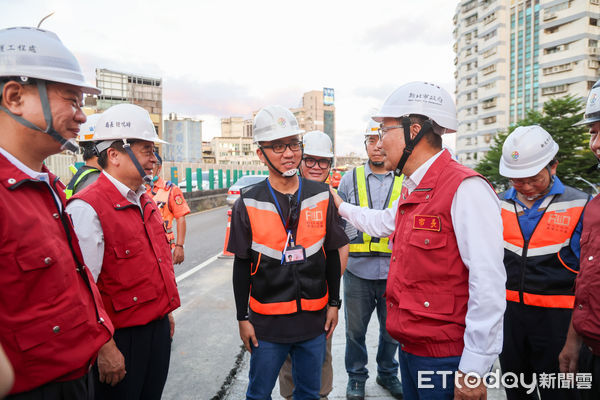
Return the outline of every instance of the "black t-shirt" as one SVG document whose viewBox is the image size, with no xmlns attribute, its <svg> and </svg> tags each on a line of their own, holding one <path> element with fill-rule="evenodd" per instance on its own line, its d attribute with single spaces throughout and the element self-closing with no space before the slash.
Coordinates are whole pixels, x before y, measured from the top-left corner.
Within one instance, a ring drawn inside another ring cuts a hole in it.
<svg viewBox="0 0 600 400">
<path fill-rule="evenodd" d="M 250 321 L 254 327 L 257 338 L 267 341 L 283 343 L 291 343 L 311 339 L 323 333 L 326 316 L 326 308 L 319 311 L 302 311 L 294 314 L 278 315 L 266 315 L 254 313 L 251 309 L 248 315 Z M 229 242 L 227 250 L 235 254 L 238 258 L 250 260 L 251 254 L 252 235 L 249 217 L 244 203 L 240 197 L 234 204 L 232 211 Z M 348 243 L 348 239 L 344 231 L 342 220 L 335 207 L 333 199 L 330 194 L 326 220 L 326 233 L 324 243 L 325 251 L 337 250 Z M 284 194 L 274 190 L 276 197 L 281 209 L 284 219 L 287 219 L 292 199 L 297 197 L 297 192 L 292 195 Z M 236 297 L 243 296 L 247 299 L 249 295 L 249 285 L 234 285 L 234 290 Z M 241 273 L 246 275 L 240 280 L 244 282 L 250 282 L 250 267 L 241 271 L 234 270 L 234 274 Z"/>
</svg>

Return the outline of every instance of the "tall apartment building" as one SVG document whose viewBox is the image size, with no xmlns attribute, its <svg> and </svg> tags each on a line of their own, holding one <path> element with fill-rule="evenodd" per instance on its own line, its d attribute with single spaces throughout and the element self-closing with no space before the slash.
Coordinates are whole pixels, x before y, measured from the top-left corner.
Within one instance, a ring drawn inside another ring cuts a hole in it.
<svg viewBox="0 0 600 400">
<path fill-rule="evenodd" d="M 456 151 L 459 162 L 472 167 L 488 152 L 494 134 L 521 120 L 529 109 L 540 109 L 547 100 L 569 94 L 585 99 L 592 85 L 600 77 L 600 0 L 465 0 L 459 2 L 454 18 L 456 101 L 459 123 L 457 135 Z"/>
<path fill-rule="evenodd" d="M 245 119 L 241 117 L 230 117 L 226 118 L 221 118 L 221 137 L 252 137 L 252 131 L 253 119 Z"/>
<path fill-rule="evenodd" d="M 256 166 L 261 166 L 263 165 L 256 153 L 257 146 L 253 141 L 251 137 L 214 137 L 211 141 L 211 146 L 216 164 Z"/>
<path fill-rule="evenodd" d="M 131 103 L 142 107 L 148 111 L 157 131 L 159 137 L 163 138 L 162 113 L 162 79 L 113 71 L 106 69 L 96 68 L 96 86 L 101 90 L 101 94 L 95 97 L 88 96 L 86 99 L 86 105 L 96 109 L 99 113 L 116 104 L 125 103 Z"/>
<path fill-rule="evenodd" d="M 296 116 L 300 128 L 306 131 L 319 130 L 327 134 L 331 139 L 333 143 L 335 153 L 335 117 L 334 94 L 333 89 L 325 88 L 321 91 L 312 91 L 304 93 L 302 100 L 302 106 L 298 108 L 291 108 L 290 111 Z"/>
<path fill-rule="evenodd" d="M 182 162 L 203 162 L 202 133 L 202 121 L 189 118 L 178 118 L 175 113 L 170 113 L 168 119 L 164 121 L 164 139 L 169 143 L 163 145 L 162 152 L 162 156 L 165 161 Z"/>
</svg>

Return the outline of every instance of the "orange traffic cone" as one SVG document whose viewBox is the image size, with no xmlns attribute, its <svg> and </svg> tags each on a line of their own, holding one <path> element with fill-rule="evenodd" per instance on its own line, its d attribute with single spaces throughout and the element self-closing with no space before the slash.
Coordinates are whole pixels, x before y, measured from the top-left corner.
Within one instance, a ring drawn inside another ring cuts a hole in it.
<svg viewBox="0 0 600 400">
<path fill-rule="evenodd" d="M 227 252 L 228 241 L 229 243 L 230 227 L 232 211 L 230 208 L 227 212 L 228 218 L 227 222 L 225 239 L 223 251 L 219 258 L 230 258 L 234 256 L 234 254 L 228 251 Z"/>
</svg>

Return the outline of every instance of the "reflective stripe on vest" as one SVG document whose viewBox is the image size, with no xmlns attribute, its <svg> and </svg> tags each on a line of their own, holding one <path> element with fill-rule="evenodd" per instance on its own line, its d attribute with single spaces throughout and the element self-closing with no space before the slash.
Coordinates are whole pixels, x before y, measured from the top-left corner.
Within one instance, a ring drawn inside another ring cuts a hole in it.
<svg viewBox="0 0 600 400">
<path fill-rule="evenodd" d="M 362 235 L 362 241 L 360 235 L 350 243 L 349 248 L 350 253 L 362 253 L 365 255 L 372 255 L 372 253 L 386 253 L 390 255 L 391 251 L 388 247 L 389 243 L 389 238 L 374 238 L 361 231 Z M 360 207 L 367 207 L 372 208 L 370 194 L 367 181 L 365 174 L 365 165 L 355 168 L 354 174 L 355 194 L 358 198 Z M 387 197 L 387 208 L 391 208 L 394 201 L 400 196 L 404 174 L 399 177 L 394 177 L 393 185 L 390 188 Z"/>
<path fill-rule="evenodd" d="M 569 201 L 552 202 L 555 196 L 549 196 L 541 203 L 540 208 L 546 208 L 528 243 L 526 256 L 537 256 L 557 253 L 560 249 L 569 245 L 571 237 L 586 204 L 588 199 L 577 199 Z M 518 215 L 523 212 L 522 208 L 518 203 L 512 204 L 503 199 L 501 212 L 503 223 L 504 244 L 506 249 L 522 257 L 525 243 L 519 226 Z"/>
<path fill-rule="evenodd" d="M 301 311 L 318 311 L 327 307 L 328 295 L 324 271 L 324 251 L 323 247 L 326 234 L 327 212 L 330 194 L 328 190 L 312 188 L 312 193 L 309 185 L 303 186 L 303 193 L 299 208 L 298 225 L 295 235 L 295 244 L 305 248 L 306 262 L 292 266 L 281 266 L 282 251 L 286 244 L 287 235 L 276 207 L 270 196 L 262 193 L 266 187 L 266 183 L 261 183 L 263 191 L 243 194 L 242 199 L 247 211 L 251 229 L 253 260 L 251 267 L 251 288 L 249 302 L 250 309 L 255 313 L 267 315 L 282 315 L 295 313 Z M 293 286 L 280 287 L 273 280 L 294 281 L 298 291 Z"/>
<path fill-rule="evenodd" d="M 540 204 L 539 209 L 544 211 L 528 241 L 524 240 L 518 217 L 524 213 L 524 209 L 519 203 L 505 200 L 501 200 L 501 208 L 505 253 L 504 261 L 507 272 L 507 282 L 506 297 L 507 301 L 519 302 L 531 306 L 557 308 L 572 308 L 574 304 L 571 280 L 577 272 L 566 265 L 560 257 L 560 250 L 569 246 L 574 232 L 588 199 L 572 192 L 567 188 L 566 193 L 549 196 Z M 537 269 L 543 269 L 547 275 L 543 279 Z M 565 269 L 571 272 L 564 273 Z"/>
<path fill-rule="evenodd" d="M 543 295 L 528 293 L 523 293 L 523 303 L 527 305 L 552 308 L 573 308 L 575 297 L 572 295 Z M 506 289 L 506 297 L 507 301 L 520 302 L 518 291 L 510 290 Z"/>
<path fill-rule="evenodd" d="M 87 169 L 82 171 L 81 173 L 78 177 L 76 175 L 74 178 L 74 183 L 71 187 L 70 183 L 65 190 L 66 199 L 68 200 L 74 193 L 74 190 L 77 186 L 85 177 L 91 173 L 95 172 L 99 172 L 99 170 L 94 168 L 90 168 L 92 169 Z M 79 171 L 75 174 L 79 173 Z"/>
</svg>

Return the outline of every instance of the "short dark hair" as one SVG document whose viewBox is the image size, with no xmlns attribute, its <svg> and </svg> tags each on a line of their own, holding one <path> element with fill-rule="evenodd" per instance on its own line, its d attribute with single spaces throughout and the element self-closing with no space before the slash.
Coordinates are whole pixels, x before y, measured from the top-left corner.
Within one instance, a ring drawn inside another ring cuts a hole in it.
<svg viewBox="0 0 600 400">
<path fill-rule="evenodd" d="M 95 148 L 95 144 L 92 142 L 83 142 L 79 144 L 82 150 L 83 161 L 87 161 L 97 156 Z"/>
<path fill-rule="evenodd" d="M 108 164 L 108 159 L 107 152 L 109 148 L 112 148 L 116 150 L 120 153 L 125 153 L 125 151 L 123 147 L 124 144 L 122 140 L 116 140 L 106 149 L 101 152 L 98 156 L 98 163 L 102 169 L 106 168 Z M 128 140 L 128 144 L 132 145 L 136 142 L 138 141 L 134 140 Z"/>
</svg>

